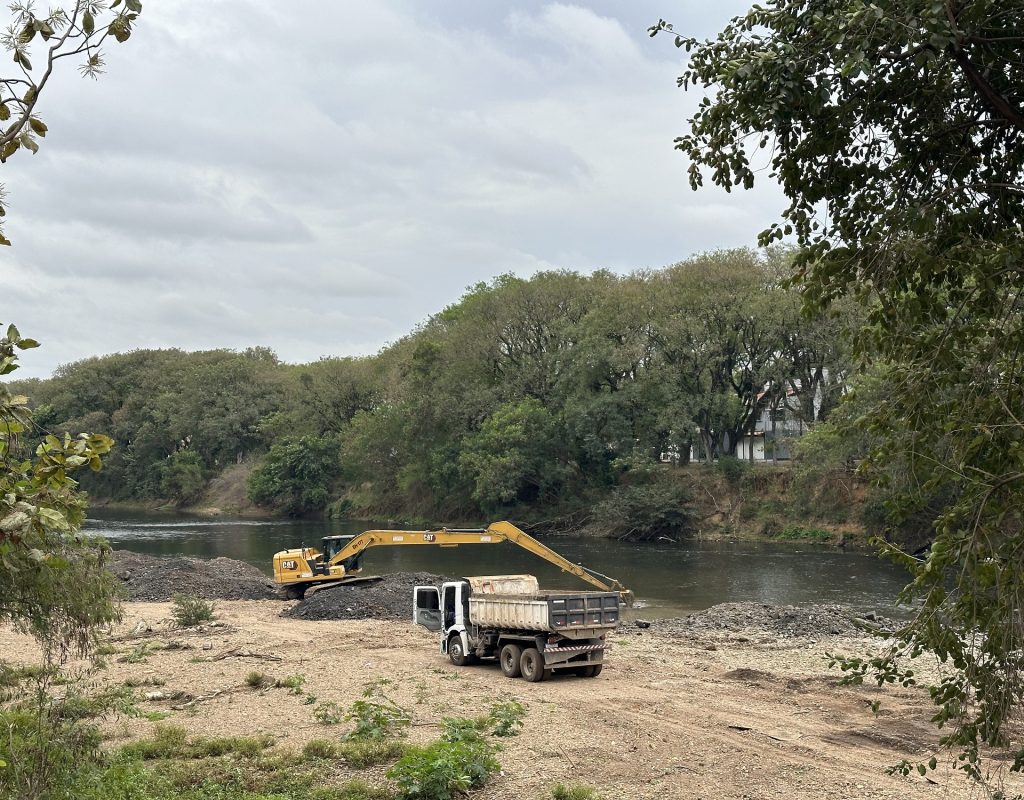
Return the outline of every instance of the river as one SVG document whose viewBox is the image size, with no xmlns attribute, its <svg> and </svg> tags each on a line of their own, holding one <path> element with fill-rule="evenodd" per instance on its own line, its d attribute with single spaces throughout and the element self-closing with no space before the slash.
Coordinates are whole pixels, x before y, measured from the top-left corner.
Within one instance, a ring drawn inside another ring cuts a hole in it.
<svg viewBox="0 0 1024 800">
<path fill-rule="evenodd" d="M 623 544 L 598 537 L 544 537 L 545 543 L 570 560 L 616 578 L 636 593 L 640 616 L 674 616 L 725 602 L 751 601 L 772 604 L 838 603 L 860 610 L 892 614 L 895 597 L 909 578 L 903 569 L 863 552 L 845 552 L 819 545 L 749 542 L 696 542 L 641 545 Z M 364 522 L 237 519 L 91 509 L 83 530 L 106 537 L 115 548 L 159 555 L 224 556 L 248 562 L 270 573 L 272 555 L 279 550 L 304 544 L 317 546 L 324 535 L 358 533 L 371 526 Z M 537 575 L 543 586 L 578 586 L 576 579 L 510 543 L 452 548 L 382 547 L 368 549 L 363 564 L 363 574 L 383 574 L 401 571 L 424 571 L 452 576 L 525 572 Z"/>
</svg>

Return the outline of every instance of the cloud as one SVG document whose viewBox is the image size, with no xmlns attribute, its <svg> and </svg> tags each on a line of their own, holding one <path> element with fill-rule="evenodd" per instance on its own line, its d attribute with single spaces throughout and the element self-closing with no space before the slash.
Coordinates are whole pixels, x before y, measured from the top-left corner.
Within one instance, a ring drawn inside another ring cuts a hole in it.
<svg viewBox="0 0 1024 800">
<path fill-rule="evenodd" d="M 0 254 L 0 275 L 13 280 L 5 315 L 45 344 L 20 374 L 47 374 L 56 364 L 91 355 L 159 345 L 189 348 L 268 346 L 290 361 L 374 351 L 459 297 L 466 286 L 509 270 L 523 275 L 550 268 L 629 270 L 672 263 L 699 249 L 750 244 L 782 206 L 776 188 L 728 195 L 710 188 L 694 196 L 686 183 L 684 158 L 671 148 L 696 100 L 675 88 L 680 56 L 668 40 L 649 40 L 644 31 L 663 12 L 656 2 L 522 3 L 510 14 L 506 4 L 385 0 L 365 4 L 228 0 L 200 6 L 183 0 L 165 0 L 146 9 L 130 42 L 107 50 L 108 74 L 92 83 L 65 69 L 40 103 L 51 132 L 37 157 L 19 154 L 4 167 L 11 203 L 6 230 L 16 246 Z M 685 20 L 698 34 L 713 32 L 745 4 L 733 0 Z"/>
</svg>

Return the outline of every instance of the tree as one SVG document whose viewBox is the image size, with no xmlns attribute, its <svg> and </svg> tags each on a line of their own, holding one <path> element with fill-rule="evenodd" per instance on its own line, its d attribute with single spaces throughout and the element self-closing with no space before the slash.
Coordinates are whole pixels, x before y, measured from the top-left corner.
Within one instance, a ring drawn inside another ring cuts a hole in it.
<svg viewBox="0 0 1024 800">
<path fill-rule="evenodd" d="M 6 127 L 0 126 L 0 162 L 5 162 L 21 149 L 36 153 L 39 147 L 38 139 L 46 136 L 48 128 L 35 112 L 42 93 L 49 82 L 59 61 L 69 58 L 81 58 L 79 70 L 85 76 L 96 78 L 104 69 L 102 47 L 110 37 L 123 44 L 131 35 L 133 25 L 142 9 L 140 0 L 126 0 L 120 11 L 121 0 L 112 0 L 109 7 L 101 0 L 76 0 L 72 9 L 50 8 L 45 16 L 37 16 L 32 0 L 17 0 L 10 7 L 12 17 L 5 32 L 0 35 L 0 44 L 11 56 L 17 71 L 12 77 L 0 77 L 0 122 Z M 33 44 L 41 44 L 45 51 L 40 59 L 33 54 Z M 4 216 L 4 190 L 0 184 L 0 217 Z M 10 244 L 0 226 L 0 245 Z"/>
<path fill-rule="evenodd" d="M 289 516 L 297 516 L 324 509 L 329 501 L 331 484 L 340 474 L 339 447 L 334 437 L 305 436 L 295 440 L 286 440 L 272 446 L 266 460 L 251 473 L 248 485 L 249 497 L 258 504 L 279 507 Z"/>
<path fill-rule="evenodd" d="M 0 384 L 0 585 L 0 622 L 9 622 L 37 637 L 48 663 L 60 663 L 70 654 L 87 652 L 97 627 L 118 617 L 114 579 L 104 568 L 109 547 L 77 534 L 84 517 L 85 499 L 71 475 L 85 467 L 98 471 L 114 442 L 104 435 L 81 434 L 74 438 L 67 434 L 60 438 L 46 433 L 34 451 L 24 441 L 38 433 L 26 397 L 12 395 L 6 385 Z M 0 376 L 17 369 L 17 351 L 37 347 L 36 341 L 22 337 L 12 324 L 0 342 Z"/>
<path fill-rule="evenodd" d="M 796 275 L 810 307 L 821 307 L 853 290 L 870 309 L 858 341 L 861 358 L 889 363 L 890 388 L 864 419 L 882 438 L 865 463 L 879 481 L 889 481 L 895 464 L 914 475 L 891 504 L 897 520 L 925 507 L 929 498 L 946 498 L 932 518 L 934 541 L 922 563 L 888 543 L 882 549 L 914 573 L 903 597 L 924 603 L 913 621 L 898 632 L 899 646 L 872 662 L 846 662 L 857 678 L 914 681 L 905 662 L 929 650 L 956 669 L 932 690 L 945 745 L 959 749 L 960 768 L 981 780 L 980 746 L 1009 746 L 1016 754 L 1011 769 L 1024 770 L 1024 746 L 1007 725 L 1024 699 L 1024 521 L 1020 499 L 1024 481 L 1024 313 L 1024 235 L 1024 2 L 1018 0 L 879 1 L 775 0 L 734 19 L 713 41 L 677 35 L 674 42 L 691 54 L 679 86 L 711 89 L 675 145 L 690 158 L 689 183 L 698 189 L 708 177 L 720 187 L 751 186 L 762 160 L 790 199 L 781 221 L 760 234 L 763 245 L 792 234 L 797 242 Z M 662 20 L 650 34 L 673 29 Z"/>
</svg>

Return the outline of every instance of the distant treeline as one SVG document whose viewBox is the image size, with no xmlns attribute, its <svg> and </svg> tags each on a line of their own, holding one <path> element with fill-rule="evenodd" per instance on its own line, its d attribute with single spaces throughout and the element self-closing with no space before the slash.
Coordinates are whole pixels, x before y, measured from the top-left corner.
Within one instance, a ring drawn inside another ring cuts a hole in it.
<svg viewBox="0 0 1024 800">
<path fill-rule="evenodd" d="M 283 365 L 268 348 L 187 353 L 177 350 L 137 351 L 66 364 L 50 380 L 21 382 L 20 390 L 32 397 L 38 422 L 51 431 L 97 431 L 112 435 L 119 445 L 103 470 L 86 487 L 95 495 L 120 500 L 165 499 L 185 505 L 199 497 L 210 479 L 237 462 L 259 460 L 248 482 L 254 501 L 293 514 L 333 510 L 436 519 L 486 518 L 525 510 L 568 513 L 620 491 L 615 504 L 676 502 L 671 488 L 659 487 L 656 466 L 665 452 L 710 459 L 728 457 L 764 410 L 787 404 L 809 427 L 826 418 L 838 402 L 851 372 L 846 330 L 859 312 L 856 304 L 838 304 L 830 317 L 804 317 L 798 292 L 786 286 L 787 253 L 732 250 L 704 254 L 669 268 L 621 276 L 603 271 L 587 276 L 565 271 L 541 273 L 528 280 L 507 275 L 473 287 L 458 301 L 373 357 L 324 359 L 307 365 Z"/>
</svg>

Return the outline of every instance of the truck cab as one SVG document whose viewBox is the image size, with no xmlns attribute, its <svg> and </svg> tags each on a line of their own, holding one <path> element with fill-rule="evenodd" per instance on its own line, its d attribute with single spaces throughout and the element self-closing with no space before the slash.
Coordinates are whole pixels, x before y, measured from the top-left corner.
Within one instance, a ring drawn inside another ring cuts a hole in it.
<svg viewBox="0 0 1024 800">
<path fill-rule="evenodd" d="M 469 585 L 466 580 L 443 583 L 440 588 L 429 586 L 418 586 L 414 588 L 414 623 L 423 626 L 428 630 L 442 633 L 440 649 L 442 653 L 448 653 L 454 664 L 457 658 L 468 660 L 469 644 L 466 632 L 469 619 Z M 451 651 L 454 639 L 456 652 L 453 658 Z"/>
</svg>

